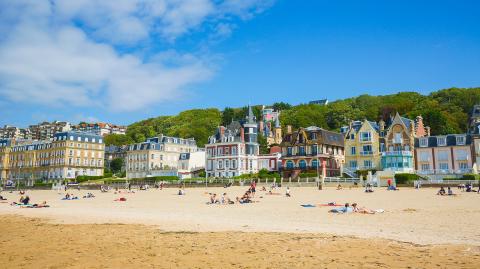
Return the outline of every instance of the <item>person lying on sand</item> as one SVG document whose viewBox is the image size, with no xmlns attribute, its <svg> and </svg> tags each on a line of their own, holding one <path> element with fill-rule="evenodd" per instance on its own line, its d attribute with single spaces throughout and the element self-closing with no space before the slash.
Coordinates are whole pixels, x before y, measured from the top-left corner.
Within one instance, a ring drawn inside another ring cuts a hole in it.
<svg viewBox="0 0 480 269">
<path fill-rule="evenodd" d="M 27 206 L 24 207 L 23 205 L 22 208 L 42 208 L 51 207 L 46 203 L 48 202 L 44 201 L 43 202 L 39 204 L 35 204 Z"/>
<path fill-rule="evenodd" d="M 7 200 L 7 199 L 0 195 L 0 200 Z"/>
<path fill-rule="evenodd" d="M 354 203 L 352 204 L 353 212 L 367 214 L 375 214 L 375 211 L 368 209 L 364 207 L 360 208 L 358 207 L 357 203 Z"/>
<path fill-rule="evenodd" d="M 183 189 L 179 189 L 178 194 L 179 195 L 186 195 L 185 190 Z"/>
<path fill-rule="evenodd" d="M 351 208 L 349 203 L 346 203 L 344 207 L 336 208 L 330 210 L 329 212 L 334 213 L 351 213 L 353 212 L 353 208 L 352 207 Z"/>
</svg>

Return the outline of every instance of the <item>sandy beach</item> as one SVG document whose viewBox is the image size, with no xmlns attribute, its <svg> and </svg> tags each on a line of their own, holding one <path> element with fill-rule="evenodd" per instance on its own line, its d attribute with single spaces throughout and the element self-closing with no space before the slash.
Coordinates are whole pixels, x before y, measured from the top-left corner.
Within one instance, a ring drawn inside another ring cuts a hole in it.
<svg viewBox="0 0 480 269">
<path fill-rule="evenodd" d="M 355 266 L 372 267 L 423 268 L 476 268 L 480 259 L 480 232 L 476 227 L 480 220 L 480 210 L 477 205 L 480 198 L 479 194 L 459 192 L 455 197 L 437 196 L 435 189 L 388 191 L 379 188 L 373 193 L 364 193 L 361 188 L 338 190 L 331 188 L 321 191 L 312 188 L 300 187 L 291 188 L 292 197 L 284 197 L 285 188 L 278 190 L 279 195 L 268 195 L 264 192 L 257 192 L 255 204 L 207 205 L 208 193 L 227 193 L 231 199 L 245 192 L 245 187 L 226 188 L 201 188 L 187 189 L 184 196 L 176 195 L 177 189 L 139 191 L 127 194 L 102 193 L 94 190 L 95 198 L 66 201 L 61 200 L 64 194 L 53 191 L 27 191 L 35 204 L 46 200 L 52 207 L 36 209 L 11 206 L 7 203 L 0 204 L 1 225 L 0 264 L 10 264 L 9 268 L 35 268 L 35 264 L 43 263 L 42 268 L 72 267 L 76 268 L 107 267 L 114 268 L 128 259 L 133 265 L 151 267 L 206 267 L 221 266 L 235 268 L 283 268 L 287 267 L 324 268 Z M 385 209 L 384 213 L 372 215 L 360 214 L 328 214 L 330 207 L 318 206 L 329 202 L 354 203 L 373 209 Z M 18 200 L 20 196 L 17 192 L 1 192 L 9 201 Z M 61 253 L 63 257 L 44 255 L 34 255 L 35 251 Z M 83 196 L 88 191 L 71 190 L 76 196 Z M 113 201 L 120 197 L 128 198 L 126 202 Z M 305 208 L 300 204 L 313 204 L 317 207 Z M 19 250 L 12 254 L 11 249 Z"/>
</svg>

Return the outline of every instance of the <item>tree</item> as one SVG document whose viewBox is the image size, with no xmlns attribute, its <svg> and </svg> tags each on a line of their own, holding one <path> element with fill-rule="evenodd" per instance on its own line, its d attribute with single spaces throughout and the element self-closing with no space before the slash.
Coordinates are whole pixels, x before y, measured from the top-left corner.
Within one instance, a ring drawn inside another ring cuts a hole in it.
<svg viewBox="0 0 480 269">
<path fill-rule="evenodd" d="M 288 103 L 282 102 L 275 102 L 273 105 L 274 112 L 275 111 L 280 111 L 289 109 L 293 106 Z"/>
<path fill-rule="evenodd" d="M 226 107 L 222 113 L 222 125 L 225 126 L 226 126 L 231 123 L 234 118 L 235 114 L 235 113 L 234 109 L 230 108 L 231 107 Z"/>
<path fill-rule="evenodd" d="M 126 145 L 134 143 L 134 141 L 130 136 L 119 134 L 109 134 L 104 137 L 104 141 L 107 146 L 113 145 L 118 146 Z"/>
<path fill-rule="evenodd" d="M 259 145 L 260 154 L 268 154 L 269 152 L 269 150 L 267 140 L 260 132 L 257 137 L 257 138 Z"/>
<path fill-rule="evenodd" d="M 110 168 L 111 172 L 116 173 L 114 174 L 121 172 L 124 161 L 124 159 L 122 158 L 114 158 L 110 163 Z"/>
</svg>

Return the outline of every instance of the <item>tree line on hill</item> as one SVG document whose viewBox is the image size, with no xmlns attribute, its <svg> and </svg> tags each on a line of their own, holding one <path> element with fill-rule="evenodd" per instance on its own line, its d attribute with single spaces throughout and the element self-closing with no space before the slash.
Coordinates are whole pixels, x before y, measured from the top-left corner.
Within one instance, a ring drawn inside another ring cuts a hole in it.
<svg viewBox="0 0 480 269">
<path fill-rule="evenodd" d="M 396 112 L 403 116 L 412 119 L 419 115 L 423 116 L 425 126 L 430 126 L 432 135 L 463 133 L 467 130 L 469 117 L 474 105 L 480 103 L 480 88 L 452 88 L 436 91 L 426 95 L 415 92 L 401 92 L 394 94 L 379 96 L 363 95 L 334 101 L 325 106 L 312 104 L 291 105 L 283 102 L 275 103 L 271 106 L 277 111 L 281 110 L 280 121 L 283 128 L 290 124 L 294 128 L 315 126 L 334 131 L 339 131 L 340 127 L 347 125 L 353 120 L 363 120 L 378 121 L 382 119 L 387 122 Z M 234 120 L 244 119 L 248 111 L 248 107 L 236 108 L 227 107 L 222 111 L 215 108 L 186 110 L 174 116 L 161 116 L 136 122 L 128 126 L 126 135 L 108 135 L 105 139 L 106 145 L 122 145 L 145 141 L 146 138 L 161 134 L 186 138 L 195 138 L 199 147 L 203 147 L 219 125 L 227 125 Z M 252 110 L 256 117 L 260 119 L 262 106 L 253 106 Z M 265 138 L 259 137 L 262 151 L 266 152 Z"/>
</svg>

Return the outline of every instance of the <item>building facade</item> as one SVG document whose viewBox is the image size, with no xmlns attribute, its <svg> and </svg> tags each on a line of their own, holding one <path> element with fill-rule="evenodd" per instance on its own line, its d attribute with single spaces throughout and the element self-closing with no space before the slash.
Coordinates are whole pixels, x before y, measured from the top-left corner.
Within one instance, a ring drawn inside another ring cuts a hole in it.
<svg viewBox="0 0 480 269">
<path fill-rule="evenodd" d="M 58 182 L 64 179 L 73 179 L 80 175 L 93 176 L 99 176 L 103 175 L 104 167 L 104 145 L 102 137 L 90 134 L 74 132 L 61 132 L 54 135 L 53 139 L 38 141 L 9 139 L 0 141 L 0 170 L 1 179 L 4 184 L 6 180 L 30 182 L 32 185 L 34 181 Z"/>
<path fill-rule="evenodd" d="M 258 165 L 259 145 L 257 141 L 258 129 L 257 123 L 252 111 L 251 107 L 249 107 L 248 114 L 245 120 L 241 122 L 235 120 L 226 127 L 220 126 L 214 135 L 209 138 L 208 143 L 205 147 L 206 153 L 206 164 L 205 169 L 207 177 L 217 177 L 228 178 L 258 172 Z"/>
<path fill-rule="evenodd" d="M 345 164 L 346 168 L 345 171 L 349 170 L 353 172 L 360 170 L 381 170 L 381 157 L 383 149 L 381 147 L 381 143 L 383 140 L 383 132 L 380 131 L 380 126 L 375 122 L 365 120 L 363 121 L 352 121 L 348 127 L 344 129 L 345 143 Z M 384 123 L 380 122 L 383 130 L 384 127 Z"/>
<path fill-rule="evenodd" d="M 318 127 L 301 128 L 296 131 L 291 131 L 291 127 L 287 126 L 287 132 L 284 136 L 281 144 L 282 154 L 282 171 L 283 177 L 287 177 L 295 178 L 302 172 L 312 172 L 322 176 L 340 176 L 343 171 L 343 166 L 345 161 L 344 154 L 344 138 L 342 134 L 325 130 Z"/>
<path fill-rule="evenodd" d="M 282 140 L 282 131 L 280 123 L 280 112 L 276 111 L 272 108 L 267 108 L 263 107 L 262 112 L 262 119 L 259 123 L 259 130 L 266 139 L 269 146 L 274 144 L 279 145 Z"/>
<path fill-rule="evenodd" d="M 205 150 L 201 148 L 198 152 L 185 153 L 181 153 L 179 158 L 178 169 L 178 174 L 181 179 L 196 177 L 199 172 L 205 169 L 206 157 Z"/>
<path fill-rule="evenodd" d="M 384 139 L 384 145 L 381 144 L 379 148 L 383 149 L 381 163 L 382 161 L 382 169 L 387 171 L 398 172 L 414 172 L 415 168 L 414 158 L 415 152 L 414 150 L 415 138 L 425 136 L 429 136 L 429 128 L 423 126 L 423 120 L 421 116 L 417 117 L 415 122 L 407 118 L 402 117 L 397 113 L 391 121 L 390 125 L 386 131 Z"/>
<path fill-rule="evenodd" d="M 125 158 L 126 160 L 128 147 L 127 145 L 121 146 L 110 145 L 105 147 L 105 167 L 109 168 L 110 170 L 110 163 L 115 159 L 122 159 L 123 161 L 122 167 L 121 169 L 122 173 L 126 168 L 125 164 L 126 166 Z"/>
<path fill-rule="evenodd" d="M 191 153 L 199 151 L 195 141 L 193 138 L 186 139 L 161 135 L 160 136 L 148 139 L 144 142 L 131 145 L 128 146 L 126 161 L 127 178 L 143 178 L 155 175 L 155 171 L 170 170 L 177 170 L 178 168 L 181 153 Z"/>
<path fill-rule="evenodd" d="M 34 125 L 30 125 L 28 129 L 29 129 L 30 133 L 30 137 L 24 137 L 29 139 L 38 140 L 47 140 L 54 137 L 55 134 L 61 132 L 66 132 L 71 130 L 71 126 L 69 122 L 54 121 L 52 122 L 44 122 Z"/>
<path fill-rule="evenodd" d="M 472 143 L 472 136 L 467 134 L 450 134 L 452 135 L 436 136 L 430 136 L 418 138 L 415 138 L 415 166 L 418 173 L 426 175 L 443 174 L 459 174 L 472 173 L 473 164 Z"/>
<path fill-rule="evenodd" d="M 126 134 L 127 127 L 125 126 L 116 125 L 108 123 L 104 123 L 98 122 L 100 123 L 81 123 L 77 125 L 72 126 L 72 129 L 78 131 L 92 133 L 94 134 L 103 136 L 111 134 Z"/>
</svg>

